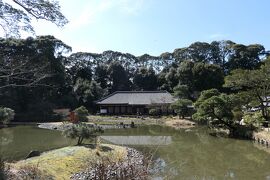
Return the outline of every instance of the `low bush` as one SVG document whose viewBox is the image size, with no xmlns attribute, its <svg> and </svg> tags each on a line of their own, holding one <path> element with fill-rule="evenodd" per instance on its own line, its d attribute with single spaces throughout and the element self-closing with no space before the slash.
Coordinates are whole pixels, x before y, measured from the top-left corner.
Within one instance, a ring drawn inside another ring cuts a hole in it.
<svg viewBox="0 0 270 180">
<path fill-rule="evenodd" d="M 161 110 L 159 109 L 154 108 L 149 110 L 149 115 L 154 116 L 160 116 L 161 114 Z"/>
</svg>

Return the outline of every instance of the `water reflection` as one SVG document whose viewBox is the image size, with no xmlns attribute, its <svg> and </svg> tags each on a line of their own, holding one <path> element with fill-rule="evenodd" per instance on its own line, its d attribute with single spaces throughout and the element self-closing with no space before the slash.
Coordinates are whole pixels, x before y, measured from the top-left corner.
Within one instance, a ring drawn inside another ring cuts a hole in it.
<svg viewBox="0 0 270 180">
<path fill-rule="evenodd" d="M 172 143 L 172 137 L 170 136 L 101 136 L 101 138 L 114 144 L 123 145 L 168 145 Z"/>
<path fill-rule="evenodd" d="M 207 129 L 203 128 L 196 128 L 191 131 L 181 130 L 175 130 L 169 127 L 155 126 L 141 126 L 137 128 L 118 129 L 106 130 L 102 137 L 108 141 L 116 144 L 134 146 L 140 151 L 147 153 L 151 152 L 155 152 L 155 158 L 162 160 L 158 161 L 159 167 L 165 166 L 165 170 L 161 169 L 161 173 L 164 172 L 167 179 L 172 179 L 199 180 L 204 179 L 206 180 L 215 179 L 260 180 L 270 180 L 270 157 L 268 153 L 255 147 L 253 143 L 249 141 L 239 140 L 227 138 L 217 138 L 208 135 Z M 35 150 L 44 151 L 64 146 L 77 144 L 75 141 L 70 141 L 63 137 L 59 131 L 44 130 L 33 127 L 29 127 L 23 126 L 4 129 L 0 129 L 1 146 L 0 148 L 6 158 L 12 160 L 23 158 L 31 150 Z"/>
<path fill-rule="evenodd" d="M 7 128 L 3 128 L 2 130 L 1 128 L 0 139 L 0 146 L 8 145 L 8 144 L 12 143 L 14 138 L 13 133 L 13 131 L 11 129 Z"/>
<path fill-rule="evenodd" d="M 32 126 L 18 126 L 5 128 L 0 129 L 0 152 L 4 159 L 9 161 L 21 159 L 25 157 L 29 152 L 33 150 L 44 151 L 69 145 L 74 142 L 70 140 L 63 137 L 59 131 L 55 131 L 42 129 Z"/>
</svg>

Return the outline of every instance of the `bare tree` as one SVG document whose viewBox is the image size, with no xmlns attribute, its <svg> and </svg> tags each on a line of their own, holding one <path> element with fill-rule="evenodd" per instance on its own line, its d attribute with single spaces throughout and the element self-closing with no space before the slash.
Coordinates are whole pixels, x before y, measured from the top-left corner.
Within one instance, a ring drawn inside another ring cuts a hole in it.
<svg viewBox="0 0 270 180">
<path fill-rule="evenodd" d="M 19 59 L 16 63 L 16 60 L 4 61 L 2 58 L 0 61 L 0 83 L 1 81 L 0 90 L 3 89 L 11 87 L 30 87 L 43 85 L 44 86 L 50 86 L 46 84 L 41 83 L 43 82 L 41 81 L 49 77 L 53 76 L 53 74 L 47 73 L 44 71 L 47 67 L 48 69 L 48 64 L 45 64 L 40 66 L 36 64 L 37 65 L 30 64 L 30 61 L 20 62 Z"/>
<path fill-rule="evenodd" d="M 70 51 L 71 47 L 68 46 L 61 41 L 57 39 L 52 36 L 38 36 L 37 38 L 17 39 L 10 38 L 6 39 L 0 39 L 0 91 L 6 88 L 15 87 L 22 87 L 45 86 L 51 86 L 46 80 L 49 78 L 51 78 L 57 74 L 63 73 L 64 63 L 64 58 L 62 54 Z"/>
<path fill-rule="evenodd" d="M 17 49 L 16 41 L 13 45 L 12 39 L 10 42 L 6 42 L 10 39 L 0 39 L 1 46 L 0 53 L 0 91 L 6 88 L 13 87 L 19 87 L 21 86 L 28 87 L 40 85 L 44 85 L 49 86 L 42 81 L 54 75 L 50 70 L 50 63 L 43 61 L 36 61 L 41 57 L 26 55 L 24 54 L 25 48 Z M 60 27 L 61 27 L 68 23 L 68 21 L 65 17 L 60 11 L 60 7 L 58 1 L 44 0 L 15 0 L 4 2 L 4 0 L 0 0 L 0 26 L 3 30 L 6 38 L 9 37 L 20 37 L 22 31 L 29 32 L 34 34 L 34 30 L 31 24 L 32 19 L 42 19 L 53 23 Z M 56 40 L 56 46 L 62 42 Z M 64 49 L 68 46 L 64 45 Z M 69 51 L 72 48 L 68 47 Z M 2 46 L 3 43 L 7 43 L 6 44 Z M 59 48 L 61 46 L 53 48 Z"/>
<path fill-rule="evenodd" d="M 20 32 L 23 31 L 34 33 L 34 30 L 31 24 L 32 18 L 46 20 L 51 22 L 61 27 L 68 23 L 68 21 L 65 17 L 60 11 L 60 6 L 57 1 L 45 0 L 13 0 L 9 3 L 7 3 L 2 0 L 0 0 L 0 25 L 5 33 L 5 37 L 20 37 Z"/>
</svg>

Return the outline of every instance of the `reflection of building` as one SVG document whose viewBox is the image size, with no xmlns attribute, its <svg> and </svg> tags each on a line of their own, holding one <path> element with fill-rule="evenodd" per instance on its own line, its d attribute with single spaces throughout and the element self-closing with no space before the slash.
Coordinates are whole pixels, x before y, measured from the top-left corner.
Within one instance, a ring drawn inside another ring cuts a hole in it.
<svg viewBox="0 0 270 180">
<path fill-rule="evenodd" d="M 169 107 L 171 103 L 173 103 L 175 100 L 171 94 L 166 91 L 118 91 L 98 101 L 97 104 L 100 108 L 100 113 L 103 114 L 147 114 L 149 111 L 149 109 L 156 109 L 162 113 L 169 113 L 170 111 Z"/>
<path fill-rule="evenodd" d="M 171 136 L 101 136 L 101 138 L 114 144 L 123 145 L 168 145 L 172 143 L 172 139 Z"/>
</svg>

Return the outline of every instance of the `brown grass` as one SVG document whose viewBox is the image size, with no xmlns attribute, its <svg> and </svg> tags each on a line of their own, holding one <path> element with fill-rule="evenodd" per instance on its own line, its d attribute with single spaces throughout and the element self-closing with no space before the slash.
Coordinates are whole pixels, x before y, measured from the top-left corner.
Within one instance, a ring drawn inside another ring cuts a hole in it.
<svg viewBox="0 0 270 180">
<path fill-rule="evenodd" d="M 182 129 L 180 128 L 186 129 L 190 128 L 195 127 L 195 123 L 191 121 L 184 119 L 168 119 L 165 123 L 165 125 L 178 129 Z"/>
</svg>

